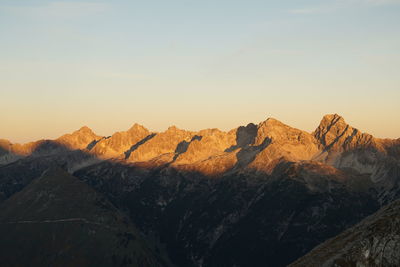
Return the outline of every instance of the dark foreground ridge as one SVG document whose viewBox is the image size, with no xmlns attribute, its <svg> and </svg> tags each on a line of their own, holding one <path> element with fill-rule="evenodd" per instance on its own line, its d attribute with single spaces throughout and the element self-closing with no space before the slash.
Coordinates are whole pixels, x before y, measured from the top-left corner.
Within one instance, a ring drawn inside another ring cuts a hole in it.
<svg viewBox="0 0 400 267">
<path fill-rule="evenodd" d="M 59 168 L 53 167 L 21 191 L 2 203 L 0 217 L 0 261 L 2 266 L 157 266 L 161 266 L 160 261 L 149 248 L 135 227 L 111 204 L 100 194 L 76 178 Z"/>
<path fill-rule="evenodd" d="M 400 260 L 400 201 L 398 200 L 381 209 L 377 212 L 363 220 L 362 222 L 320 245 L 305 256 L 290 265 L 290 267 L 305 266 L 315 267 L 322 266 L 393 266 L 391 267 L 399 266 Z"/>
</svg>

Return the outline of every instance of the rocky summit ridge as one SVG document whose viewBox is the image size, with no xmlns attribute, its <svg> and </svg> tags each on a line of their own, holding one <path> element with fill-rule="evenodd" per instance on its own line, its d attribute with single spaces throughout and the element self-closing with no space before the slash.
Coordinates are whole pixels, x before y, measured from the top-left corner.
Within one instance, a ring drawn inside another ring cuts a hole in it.
<svg viewBox="0 0 400 267">
<path fill-rule="evenodd" d="M 341 154 L 359 149 L 369 149 L 386 155 L 399 153 L 400 140 L 379 139 L 352 127 L 345 122 L 344 118 L 336 114 L 330 114 L 324 116 L 315 131 L 311 133 L 293 128 L 273 118 L 269 118 L 257 125 L 251 123 L 246 126 L 241 126 L 226 132 L 215 129 L 207 129 L 196 132 L 183 130 L 173 126 L 160 133 L 150 131 L 141 125 L 135 123 L 128 131 L 117 132 L 107 138 L 96 135 L 89 127 L 85 126 L 70 134 L 66 134 L 54 140 L 42 140 L 25 144 L 13 144 L 6 140 L 0 140 L 0 163 L 5 164 L 30 155 L 46 153 L 55 149 L 82 150 L 100 159 L 114 159 L 123 160 L 130 163 L 140 163 L 147 162 L 152 165 L 172 164 L 176 166 L 188 165 L 184 168 L 195 169 L 201 172 L 218 174 L 236 166 L 246 166 L 259 170 L 270 170 L 269 164 L 280 159 L 284 159 L 289 161 L 314 160 L 327 163 L 331 165 L 337 165 Z M 216 161 L 225 165 L 220 171 L 208 171 L 204 166 L 212 164 Z"/>
<path fill-rule="evenodd" d="M 212 177 L 224 175 L 234 172 L 260 172 L 271 174 L 277 165 L 286 162 L 318 162 L 339 169 L 349 169 L 357 173 L 368 176 L 376 183 L 387 192 L 400 186 L 397 181 L 387 177 L 394 177 L 399 169 L 400 147 L 400 139 L 395 140 L 374 138 L 371 134 L 362 132 L 346 123 L 343 117 L 336 114 L 329 114 L 324 116 L 315 131 L 311 133 L 294 128 L 273 118 L 268 119 L 256 125 L 252 123 L 238 127 L 227 132 L 216 129 L 208 129 L 197 131 L 188 131 L 172 126 L 163 132 L 151 132 L 142 125 L 136 124 L 126 131 L 117 132 L 107 137 L 98 136 L 89 128 L 85 126 L 70 134 L 66 134 L 54 140 L 41 140 L 24 144 L 13 144 L 6 140 L 0 140 L 0 164 L 4 165 L 25 158 L 76 153 L 71 156 L 73 160 L 68 162 L 68 169 L 75 170 L 105 160 L 117 161 L 126 164 L 147 168 L 167 167 L 189 172 L 195 172 Z M 382 202 L 387 197 L 385 192 L 382 196 Z M 82 156 L 78 156 L 76 152 L 80 152 Z M 78 160 L 82 157 L 86 160 Z"/>
</svg>

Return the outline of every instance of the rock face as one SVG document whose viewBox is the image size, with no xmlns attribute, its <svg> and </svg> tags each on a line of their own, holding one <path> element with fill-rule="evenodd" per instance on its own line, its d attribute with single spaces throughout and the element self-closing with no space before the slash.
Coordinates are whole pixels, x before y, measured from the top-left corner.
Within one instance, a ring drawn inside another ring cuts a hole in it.
<svg viewBox="0 0 400 267">
<path fill-rule="evenodd" d="M 342 151 L 347 150 L 361 146 L 365 147 L 373 144 L 373 138 L 371 135 L 362 133 L 358 130 L 348 125 L 342 117 L 336 114 L 324 116 L 318 128 L 314 131 L 313 135 L 317 138 L 324 149 L 328 149 L 338 151 Z"/>
<path fill-rule="evenodd" d="M 140 125 L 134 125 L 129 131 L 116 133 L 110 137 L 100 137 L 85 128 L 55 140 L 44 140 L 23 145 L 13 144 L 7 141 L 0 141 L 0 178 L 0 201 L 8 202 L 46 169 L 55 164 L 62 166 L 75 176 L 104 195 L 120 209 L 129 213 L 129 217 L 160 251 L 166 251 L 176 266 L 199 266 L 203 267 L 226 266 L 286 266 L 329 238 L 337 235 L 376 211 L 382 206 L 400 198 L 400 140 L 379 139 L 351 127 L 337 114 L 325 116 L 315 131 L 310 133 L 291 127 L 275 119 L 270 118 L 258 124 L 251 123 L 226 132 L 214 128 L 193 132 L 171 127 L 162 133 L 152 133 Z"/>
<path fill-rule="evenodd" d="M 324 160 L 331 163 L 339 153 L 360 149 L 375 149 L 379 151 L 383 150 L 379 143 L 372 135 L 366 133 L 362 133 L 358 130 L 348 125 L 342 117 L 336 114 L 333 114 L 324 116 L 318 128 L 313 133 L 314 137 L 318 140 L 320 148 L 324 151 Z"/>
<path fill-rule="evenodd" d="M 3 265 L 8 266 L 117 266 L 123 265 L 136 266 L 162 266 L 161 262 L 149 248 L 133 225 L 111 204 L 105 198 L 81 181 L 58 168 L 51 168 L 20 192 L 3 202 L 0 208 L 0 222 L 1 244 L 0 259 Z"/>
<path fill-rule="evenodd" d="M 311 160 L 319 151 L 317 143 L 313 136 L 308 133 L 288 126 L 274 119 L 269 119 L 259 124 L 255 145 L 263 147 L 264 143 L 265 148 L 258 154 L 249 166 L 257 170 L 261 170 L 271 172 L 276 165 L 277 162 L 282 160 L 296 162 L 302 160 Z"/>
<path fill-rule="evenodd" d="M 84 150 L 82 149 L 87 149 L 89 145 L 93 144 L 99 140 L 101 139 L 101 137 L 96 135 L 91 129 L 86 126 L 85 126 L 71 134 L 67 134 L 62 136 L 55 140 L 56 143 L 63 145 L 67 148 L 73 150 L 77 149 Z"/>
<path fill-rule="evenodd" d="M 325 242 L 314 249 L 312 251 L 289 266 L 295 267 L 300 266 L 318 267 L 321 266 L 327 267 L 332 266 L 342 267 L 347 266 L 400 266 L 400 201 L 396 201 L 384 207 L 355 226 L 347 230 L 341 234 Z"/>
<path fill-rule="evenodd" d="M 226 152 L 227 148 L 228 149 L 236 144 L 235 137 L 236 139 L 235 130 L 228 133 L 223 132 L 217 129 L 210 129 L 198 132 L 187 144 L 187 148 L 178 155 L 176 159 L 176 163 L 180 165 L 183 164 L 189 164 L 201 161 L 214 157 L 222 155 Z M 185 143 L 183 143 L 182 148 L 183 148 Z"/>
<path fill-rule="evenodd" d="M 124 159 L 129 156 L 128 154 L 134 145 L 142 141 L 146 141 L 146 138 L 149 139 L 151 138 L 151 133 L 147 129 L 140 125 L 134 124 L 128 131 L 122 132 L 118 132 L 114 134 L 108 138 L 104 138 L 95 144 L 91 150 L 91 152 L 98 157 L 103 159 L 118 158 Z"/>
<path fill-rule="evenodd" d="M 129 153 L 128 161 L 133 162 L 142 162 L 152 160 L 158 157 L 164 156 L 166 158 L 161 162 L 171 162 L 175 155 L 187 149 L 187 143 L 189 143 L 194 136 L 193 132 L 182 130 L 174 126 L 168 128 L 165 132 L 157 134 L 152 138 L 143 144 L 139 146 L 134 150 Z"/>
<path fill-rule="evenodd" d="M 353 172 L 368 175 L 375 184 L 380 195 L 380 202 L 386 204 L 399 196 L 400 183 L 400 158 L 398 140 L 379 139 L 374 137 L 367 133 L 363 133 L 347 124 L 342 117 L 336 114 L 324 116 L 319 126 L 313 133 L 318 142 L 322 152 L 314 159 L 340 169 L 346 169 Z"/>
</svg>

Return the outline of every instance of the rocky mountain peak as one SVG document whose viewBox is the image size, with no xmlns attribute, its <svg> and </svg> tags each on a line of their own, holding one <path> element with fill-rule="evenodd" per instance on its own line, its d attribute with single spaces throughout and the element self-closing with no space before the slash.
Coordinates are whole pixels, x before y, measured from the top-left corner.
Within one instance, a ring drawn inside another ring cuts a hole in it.
<svg viewBox="0 0 400 267">
<path fill-rule="evenodd" d="M 95 140 L 102 138 L 93 132 L 93 130 L 86 126 L 82 126 L 82 127 L 75 131 L 69 134 L 66 134 L 60 137 L 59 139 L 72 138 L 81 138 Z"/>
<path fill-rule="evenodd" d="M 314 137 L 323 145 L 321 146 L 327 147 L 331 146 L 337 142 L 341 137 L 346 138 L 351 135 L 352 135 L 354 131 L 359 131 L 353 128 L 347 124 L 343 118 L 337 114 L 328 114 L 323 117 L 317 129 L 313 133 Z"/>
<path fill-rule="evenodd" d="M 149 133 L 148 129 L 143 126 L 139 124 L 135 123 L 136 124 L 133 124 L 131 128 L 127 131 L 130 132 L 145 132 Z"/>
<path fill-rule="evenodd" d="M 316 140 L 312 135 L 306 132 L 289 126 L 273 118 L 270 118 L 265 121 L 260 123 L 257 128 L 257 135 L 255 139 L 255 146 L 262 148 L 261 152 L 256 155 L 254 160 L 250 165 L 251 168 L 268 172 L 270 172 L 280 160 L 284 159 L 290 161 L 310 160 L 315 155 L 320 152 L 319 151 Z"/>
<path fill-rule="evenodd" d="M 182 131 L 184 131 L 180 129 L 174 125 L 171 126 L 169 126 L 167 130 L 164 132 L 168 133 L 172 133 Z"/>
<path fill-rule="evenodd" d="M 266 124 L 275 125 L 280 125 L 284 124 L 280 121 L 274 118 L 270 117 L 268 118 L 264 121 Z"/>
<path fill-rule="evenodd" d="M 81 133 L 90 134 L 94 134 L 94 132 L 87 126 L 83 126 L 78 130 L 73 133 Z"/>
<path fill-rule="evenodd" d="M 326 122 L 330 124 L 338 122 L 342 122 L 345 123 L 345 121 L 343 117 L 335 113 L 336 114 L 327 114 L 323 116 L 321 123 L 325 123 Z"/>
<path fill-rule="evenodd" d="M 297 136 L 304 132 L 300 130 L 291 127 L 273 118 L 269 118 L 262 122 L 257 126 L 257 130 L 256 145 L 262 144 L 266 138 L 270 139 L 273 141 L 279 142 L 280 140 L 297 139 L 296 135 Z"/>
<path fill-rule="evenodd" d="M 323 117 L 318 127 L 315 132 L 317 139 L 323 135 L 323 133 L 327 133 L 329 132 L 335 135 L 339 135 L 349 127 L 349 125 L 345 122 L 344 118 L 337 114 L 328 114 Z"/>
<path fill-rule="evenodd" d="M 84 126 L 70 134 L 66 134 L 62 136 L 55 140 L 56 142 L 61 144 L 71 149 L 86 149 L 88 145 L 95 141 L 100 140 L 101 136 L 96 135 L 89 127 L 85 126 Z"/>
<path fill-rule="evenodd" d="M 338 151 L 336 152 L 346 151 L 362 147 L 374 147 L 378 149 L 377 144 L 374 137 L 370 134 L 364 133 L 346 123 L 343 117 L 342 117 L 337 114 L 328 114 L 323 117 L 320 124 L 316 130 L 312 133 L 314 137 L 319 141 L 320 147 L 326 151 Z"/>
<path fill-rule="evenodd" d="M 126 153 L 130 151 L 132 147 L 140 142 L 150 135 L 150 131 L 141 125 L 135 123 L 131 128 L 126 131 L 116 132 L 111 137 L 101 140 L 97 143 L 95 145 L 91 151 L 94 154 L 98 157 L 107 159 L 108 158 L 125 158 Z"/>
</svg>

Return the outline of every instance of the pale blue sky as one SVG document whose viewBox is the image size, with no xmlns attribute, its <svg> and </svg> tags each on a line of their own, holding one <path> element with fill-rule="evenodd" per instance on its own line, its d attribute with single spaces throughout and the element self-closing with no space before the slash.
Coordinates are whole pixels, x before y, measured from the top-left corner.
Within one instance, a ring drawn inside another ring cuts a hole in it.
<svg viewBox="0 0 400 267">
<path fill-rule="evenodd" d="M 153 130 L 161 131 L 173 124 L 179 127 L 193 130 L 215 127 L 226 130 L 251 122 L 259 122 L 271 116 L 295 127 L 310 131 L 316 127 L 324 113 L 340 113 L 352 125 L 380 137 L 400 137 L 400 0 L 358 0 L 236 1 L 232 0 L 108 1 L 56 1 L 0 0 L 0 137 L 19 142 L 34 140 L 42 137 L 51 139 L 86 124 L 101 135 L 108 135 L 118 130 L 127 130 L 135 121 Z"/>
</svg>

